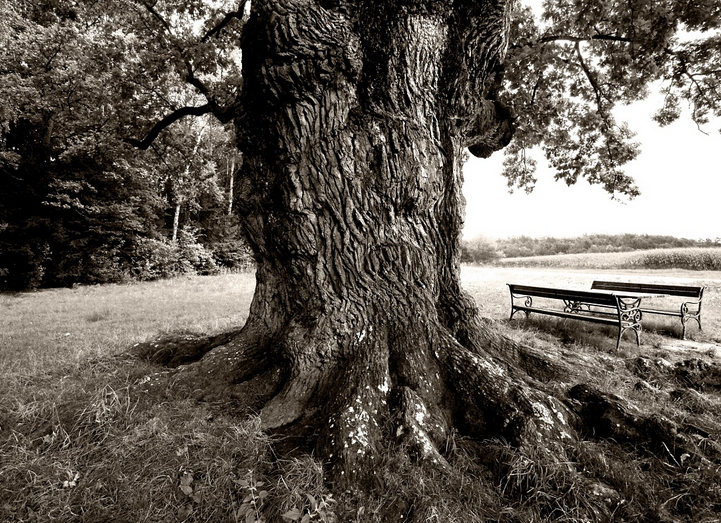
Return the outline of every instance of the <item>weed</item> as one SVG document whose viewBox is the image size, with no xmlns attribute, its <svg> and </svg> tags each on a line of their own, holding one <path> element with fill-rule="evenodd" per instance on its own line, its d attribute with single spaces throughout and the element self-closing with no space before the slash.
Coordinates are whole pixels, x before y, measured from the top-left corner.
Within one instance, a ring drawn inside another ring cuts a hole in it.
<svg viewBox="0 0 721 523">
<path fill-rule="evenodd" d="M 261 513 L 269 493 L 268 491 L 262 488 L 265 483 L 262 481 L 256 481 L 253 476 L 253 471 L 249 470 L 246 478 L 233 480 L 234 482 L 245 494 L 241 505 L 237 512 L 237 517 L 248 523 L 264 523 L 265 521 Z"/>
</svg>

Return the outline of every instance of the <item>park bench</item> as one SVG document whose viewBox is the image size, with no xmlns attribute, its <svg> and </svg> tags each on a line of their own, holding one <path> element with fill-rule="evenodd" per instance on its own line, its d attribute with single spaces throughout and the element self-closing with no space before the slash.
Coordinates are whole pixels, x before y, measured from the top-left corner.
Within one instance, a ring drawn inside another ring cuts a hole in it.
<svg viewBox="0 0 721 523">
<path fill-rule="evenodd" d="M 636 336 L 637 345 L 640 346 L 641 314 L 639 306 L 641 301 L 639 297 L 618 295 L 613 292 L 574 290 L 512 284 L 508 284 L 511 296 L 511 320 L 516 312 L 524 312 L 527 318 L 531 313 L 535 313 L 614 326 L 618 327 L 618 336 L 615 349 L 618 350 L 623 333 L 627 330 L 633 330 Z M 563 308 L 552 306 L 555 300 L 563 303 Z M 534 298 L 538 298 L 541 304 L 534 303 Z"/>
<path fill-rule="evenodd" d="M 701 330 L 701 309 L 704 287 L 672 285 L 616 282 L 599 281 L 593 281 L 592 290 L 601 290 L 617 292 L 649 293 L 690 298 L 690 300 L 682 302 L 677 309 L 641 308 L 642 314 L 654 314 L 681 317 L 682 329 L 682 339 L 686 338 L 686 325 L 689 320 L 695 320 Z"/>
</svg>

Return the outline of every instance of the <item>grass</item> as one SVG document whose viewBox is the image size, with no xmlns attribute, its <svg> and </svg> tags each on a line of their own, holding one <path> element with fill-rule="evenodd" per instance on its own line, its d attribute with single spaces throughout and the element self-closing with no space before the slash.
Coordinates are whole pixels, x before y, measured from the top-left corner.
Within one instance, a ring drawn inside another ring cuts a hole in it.
<svg viewBox="0 0 721 523">
<path fill-rule="evenodd" d="M 719 520 L 721 512 L 719 461 L 688 459 L 680 463 L 594 439 L 577 442 L 571 463 L 559 463 L 540 449 L 520 451 L 501 441 L 474 441 L 453 437 L 445 449 L 453 471 L 429 470 L 412 463 L 403 449 L 388 448 L 383 459 L 385 492 L 369 495 L 353 492 L 332 494 L 325 486 L 321 464 L 311 456 L 279 460 L 269 437 L 260 430 L 257 418 L 238 419 L 228 416 L 218 405 L 194 402 L 182 397 L 156 398 L 135 394 L 134 387 L 157 369 L 121 355 L 131 345 L 167 331 L 219 332 L 245 321 L 255 280 L 249 273 L 137 284 L 84 287 L 0 296 L 0 517 L 0 521 L 125 522 L 321 521 L 382 522 L 404 511 L 423 522 L 691 521 L 707 523 Z M 648 411 L 659 412 L 678 425 L 701 427 L 698 444 L 721 454 L 721 400 L 718 387 L 693 386 L 693 369 L 719 363 L 721 273 L 676 271 L 606 271 L 464 267 L 463 280 L 485 315 L 495 320 L 505 334 L 562 359 L 575 369 L 575 379 L 615 393 Z M 689 326 L 690 342 L 681 343 L 674 320 L 661 320 L 644 331 L 641 350 L 628 338 L 614 354 L 615 334 L 590 324 L 539 319 L 506 321 L 510 307 L 506 282 L 565 285 L 587 288 L 596 277 L 705 284 L 704 331 Z M 679 361 L 695 361 L 687 375 L 677 372 Z"/>
<path fill-rule="evenodd" d="M 0 295 L 0 367 L 7 373 L 19 372 L 32 374 L 70 362 L 79 362 L 89 357 L 117 354 L 135 343 L 145 341 L 158 333 L 183 330 L 201 333 L 220 332 L 245 321 L 255 283 L 254 276 L 248 272 L 221 276 L 188 277 L 138 284 L 125 284 L 94 286 L 81 286 L 71 289 L 52 289 L 26 293 Z"/>
</svg>

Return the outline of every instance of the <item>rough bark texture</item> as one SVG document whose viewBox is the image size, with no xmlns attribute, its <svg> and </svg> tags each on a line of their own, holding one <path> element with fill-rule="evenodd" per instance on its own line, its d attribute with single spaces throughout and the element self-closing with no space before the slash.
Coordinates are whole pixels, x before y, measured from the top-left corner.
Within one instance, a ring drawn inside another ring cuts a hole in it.
<svg viewBox="0 0 721 523">
<path fill-rule="evenodd" d="M 508 7 L 505 1 L 345 1 L 277 0 L 270 2 L 254 1 L 244 36 L 244 114 L 236 120 L 245 164 L 236 186 L 243 225 L 257 262 L 257 287 L 247 324 L 239 333 L 216 339 L 190 340 L 171 351 L 156 345 L 143 348 L 147 355 L 176 366 L 206 355 L 193 366 L 182 366 L 173 380 L 200 398 L 244 398 L 258 409 L 265 429 L 313 437 L 314 452 L 329 463 L 330 476 L 335 482 L 373 485 L 377 457 L 389 441 L 406 444 L 414 455 L 442 467 L 446 464 L 438 450 L 454 429 L 476 438 L 499 436 L 517 445 L 539 445 L 562 456 L 563 441 L 572 437 L 572 413 L 537 382 L 563 370 L 551 367 L 543 358 L 496 335 L 460 286 L 459 244 L 464 212 L 461 170 L 465 148 L 482 157 L 506 146 L 512 135 L 511 115 L 494 100 L 499 66 L 504 53 Z"/>
</svg>

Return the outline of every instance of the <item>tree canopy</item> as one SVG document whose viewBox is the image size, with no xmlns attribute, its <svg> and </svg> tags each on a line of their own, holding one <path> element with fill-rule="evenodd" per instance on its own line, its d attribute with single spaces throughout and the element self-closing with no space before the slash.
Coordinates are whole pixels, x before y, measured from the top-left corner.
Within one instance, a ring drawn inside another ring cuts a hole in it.
<svg viewBox="0 0 721 523">
<path fill-rule="evenodd" d="M 535 162 L 527 154 L 532 147 L 540 147 L 556 172 L 556 178 L 572 185 L 581 177 L 611 193 L 635 197 L 639 190 L 622 169 L 639 154 L 632 130 L 625 122 L 616 122 L 613 107 L 645 98 L 651 90 L 658 89 L 663 95 L 663 103 L 654 119 L 662 126 L 680 117 L 684 103 L 688 105 L 692 118 L 701 126 L 707 125 L 709 115 L 721 115 L 721 36 L 719 29 L 721 6 L 718 2 L 578 1 L 544 1 L 542 19 L 535 19 L 529 6 L 518 8 L 512 23 L 503 97 L 513 107 L 518 119 L 515 139 L 507 150 L 506 171 L 510 183 L 523 187 L 532 187 Z"/>
<path fill-rule="evenodd" d="M 163 37 L 165 29 L 152 7 L 137 2 L 11 1 L 0 6 L 0 149 L 0 287 L 13 289 L 158 277 L 191 270 L 210 270 L 216 264 L 230 263 L 238 249 L 236 218 L 228 215 L 230 180 L 241 164 L 241 156 L 233 144 L 235 131 L 201 111 L 180 108 L 209 103 L 178 72 L 177 48 Z M 131 145 L 139 129 L 148 129 L 179 108 L 184 116 L 196 115 L 152 137 L 142 151 Z M 199 3 L 174 23 L 187 29 L 207 11 Z M 186 227 L 181 239 L 194 253 L 167 240 L 178 237 L 178 227 Z M 204 60 L 203 75 L 215 69 Z M 232 74 L 234 61 L 230 60 L 223 70 Z M 215 258 L 202 245 L 214 244 Z M 173 216 L 182 210 L 182 218 L 174 225 Z"/>
<path fill-rule="evenodd" d="M 19 165 L 21 154 L 7 142 L 24 127 L 39 145 L 51 146 L 58 161 L 79 154 L 116 159 L 129 154 L 123 144 L 132 144 L 147 150 L 165 128 L 184 117 L 212 113 L 224 123 L 243 113 L 240 42 L 244 24 L 249 14 L 250 2 L 228 0 L 219 2 L 118 0 L 102 3 L 73 0 L 40 1 L 12 0 L 0 7 L 2 70 L 0 77 L 2 149 L 0 155 L 4 183 L 9 183 Z M 556 178 L 572 185 L 581 177 L 613 194 L 633 196 L 639 193 L 634 181 L 624 173 L 624 166 L 639 153 L 633 132 L 625 122 L 617 122 L 613 113 L 614 106 L 645 98 L 651 89 L 660 89 L 664 100 L 655 117 L 662 126 L 678 118 L 685 103 L 699 126 L 707 124 L 709 115 L 721 115 L 721 68 L 719 24 L 721 9 L 718 2 L 562 0 L 529 6 L 518 1 L 511 15 L 507 57 L 498 76 L 499 99 L 513 110 L 515 138 L 506 150 L 505 175 L 511 185 L 532 189 L 536 162 L 530 150 L 540 148 L 556 172 Z"/>
</svg>

